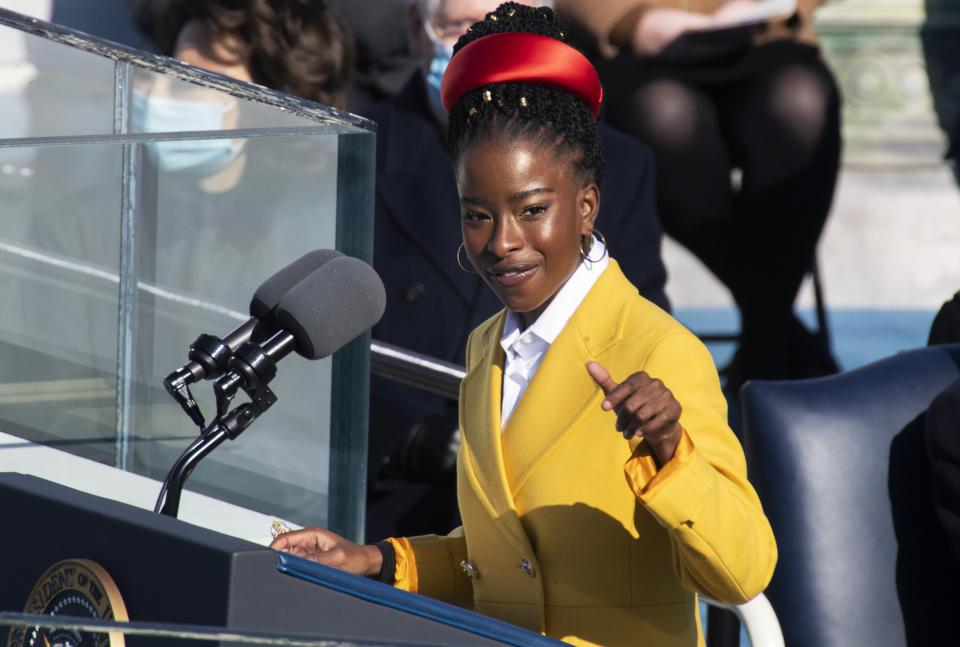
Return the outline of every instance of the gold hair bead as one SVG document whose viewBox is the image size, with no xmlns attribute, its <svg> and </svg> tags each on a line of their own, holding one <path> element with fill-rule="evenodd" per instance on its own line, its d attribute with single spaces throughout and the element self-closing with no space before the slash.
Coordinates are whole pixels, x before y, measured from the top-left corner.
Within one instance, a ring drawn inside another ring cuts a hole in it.
<svg viewBox="0 0 960 647">
<path fill-rule="evenodd" d="M 520 105 L 523 107 L 527 107 L 528 103 L 526 97 L 521 97 L 520 100 Z"/>
<path fill-rule="evenodd" d="M 515 9 L 511 9 L 508 14 L 509 17 L 513 17 L 515 14 Z"/>
<path fill-rule="evenodd" d="M 503 101 L 499 98 L 498 97 L 497 102 L 498 107 L 503 108 L 504 106 L 504 105 Z"/>
<path fill-rule="evenodd" d="M 497 15 L 493 14 L 490 15 L 490 20 L 496 22 L 498 19 Z"/>
<path fill-rule="evenodd" d="M 468 112 L 469 117 L 470 116 L 474 116 L 478 111 L 476 107 L 471 107 Z"/>
<path fill-rule="evenodd" d="M 483 100 L 486 102 L 490 102 L 492 99 L 492 95 L 490 91 L 488 90 L 484 90 L 482 94 Z"/>
<path fill-rule="evenodd" d="M 563 38 L 565 36 L 564 32 L 560 31 L 562 32 L 559 32 L 560 37 Z"/>
</svg>

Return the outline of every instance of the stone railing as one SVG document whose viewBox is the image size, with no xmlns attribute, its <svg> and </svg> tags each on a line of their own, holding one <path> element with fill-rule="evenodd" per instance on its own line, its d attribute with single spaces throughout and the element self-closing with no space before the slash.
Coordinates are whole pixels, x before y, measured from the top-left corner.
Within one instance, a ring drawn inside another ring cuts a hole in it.
<svg viewBox="0 0 960 647">
<path fill-rule="evenodd" d="M 956 122 L 960 108 L 960 2 L 951 0 L 832 0 L 818 10 L 815 20 L 826 59 L 837 77 L 843 97 L 844 163 L 850 166 L 909 167 L 942 165 L 947 145 L 946 129 Z"/>
</svg>

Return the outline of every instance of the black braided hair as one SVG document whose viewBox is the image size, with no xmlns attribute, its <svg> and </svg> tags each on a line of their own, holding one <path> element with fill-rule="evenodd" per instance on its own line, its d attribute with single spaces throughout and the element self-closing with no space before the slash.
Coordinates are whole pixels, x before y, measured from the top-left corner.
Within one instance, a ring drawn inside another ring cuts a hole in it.
<svg viewBox="0 0 960 647">
<path fill-rule="evenodd" d="M 507 82 L 484 85 L 473 89 L 463 95 L 452 108 L 449 115 L 448 150 L 455 165 L 465 150 L 478 140 L 495 135 L 510 140 L 523 139 L 571 155 L 578 172 L 577 176 L 586 184 L 592 181 L 600 187 L 604 165 L 603 153 L 596 122 L 588 104 L 572 93 L 558 88 L 527 82 Z M 488 35 L 509 32 L 524 32 L 550 37 L 565 43 L 568 30 L 550 8 L 521 5 L 514 2 L 506 2 L 487 15 L 486 19 L 471 26 L 454 47 L 455 53 L 471 42 Z"/>
</svg>

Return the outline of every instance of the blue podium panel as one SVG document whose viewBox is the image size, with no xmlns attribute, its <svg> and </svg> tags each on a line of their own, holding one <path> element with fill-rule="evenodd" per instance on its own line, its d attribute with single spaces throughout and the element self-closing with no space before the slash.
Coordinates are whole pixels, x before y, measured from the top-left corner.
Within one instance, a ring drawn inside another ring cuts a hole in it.
<svg viewBox="0 0 960 647">
<path fill-rule="evenodd" d="M 394 589 L 390 586 L 334 570 L 172 518 L 22 474 L 0 472 L 0 507 L 6 521 L 0 540 L 4 584 L 0 589 L 0 611 L 24 611 L 35 585 L 52 566 L 64 560 L 90 560 L 102 567 L 114 582 L 131 621 L 189 624 L 357 641 L 441 645 L 562 645 L 557 641 L 448 605 Z"/>
</svg>

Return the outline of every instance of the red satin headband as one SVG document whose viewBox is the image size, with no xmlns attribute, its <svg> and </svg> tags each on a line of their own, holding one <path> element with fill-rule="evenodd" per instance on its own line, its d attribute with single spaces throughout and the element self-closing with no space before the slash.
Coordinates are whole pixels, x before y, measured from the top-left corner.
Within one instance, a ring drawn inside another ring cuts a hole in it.
<svg viewBox="0 0 960 647">
<path fill-rule="evenodd" d="M 454 55 L 445 72 L 441 86 L 441 97 L 444 108 L 449 112 L 458 99 L 470 90 L 487 84 L 505 82 L 529 82 L 556 87 L 573 93 L 585 101 L 592 111 L 594 118 L 598 117 L 602 96 L 602 89 L 595 69 L 585 56 L 574 48 L 553 38 L 521 32 L 508 32 L 482 37 L 466 45 Z"/>
</svg>

